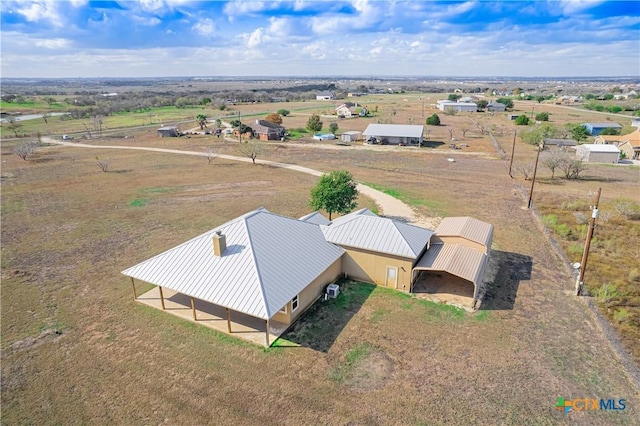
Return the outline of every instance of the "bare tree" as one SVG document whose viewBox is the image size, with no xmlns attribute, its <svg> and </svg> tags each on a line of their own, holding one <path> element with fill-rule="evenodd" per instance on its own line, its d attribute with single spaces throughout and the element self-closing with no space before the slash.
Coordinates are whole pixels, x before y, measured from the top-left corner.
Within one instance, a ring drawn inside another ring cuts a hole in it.
<svg viewBox="0 0 640 426">
<path fill-rule="evenodd" d="M 529 161 L 528 163 L 516 163 L 514 167 L 518 171 L 523 175 L 525 180 L 530 180 L 528 179 L 532 176 L 534 169 L 534 165 L 533 161 Z"/>
<path fill-rule="evenodd" d="M 453 129 L 449 127 L 447 127 L 447 129 L 450 135 L 450 140 L 451 140 L 455 139 L 453 137 Z"/>
<path fill-rule="evenodd" d="M 88 139 L 92 139 L 92 133 L 91 129 L 86 125 L 88 124 L 83 123 L 83 125 L 87 133 L 87 137 Z"/>
<path fill-rule="evenodd" d="M 99 137 L 102 137 L 102 133 L 103 125 L 102 117 L 100 115 L 96 115 L 92 117 L 92 122 L 95 130 L 98 131 Z"/>
<path fill-rule="evenodd" d="M 22 159 L 26 161 L 27 157 L 34 152 L 34 143 L 32 142 L 25 142 L 18 145 L 13 148 L 13 152 Z"/>
<path fill-rule="evenodd" d="M 461 126 L 462 135 L 463 133 L 463 138 L 466 138 L 466 133 L 470 131 L 470 128 L 467 126 L 463 126 L 462 128 Z"/>
<path fill-rule="evenodd" d="M 251 140 L 247 142 L 241 143 L 238 147 L 238 152 L 244 156 L 250 158 L 255 166 L 255 159 L 264 152 L 264 146 L 256 140 Z"/>
<path fill-rule="evenodd" d="M 100 159 L 96 156 L 95 158 L 96 162 L 101 170 L 104 172 L 108 172 L 109 162 L 108 160 Z"/>
<path fill-rule="evenodd" d="M 212 148 L 208 148 L 206 151 L 206 158 L 208 162 L 209 166 L 216 157 L 217 159 L 218 154 L 217 151 Z"/>
<path fill-rule="evenodd" d="M 42 117 L 46 125 L 47 123 L 48 125 L 48 118 L 51 117 L 51 113 L 50 112 L 46 112 L 42 114 Z"/>
<path fill-rule="evenodd" d="M 562 162 L 559 166 L 564 173 L 566 179 L 579 179 L 580 174 L 587 168 L 582 159 L 571 159 L 567 158 L 567 160 Z"/>
<path fill-rule="evenodd" d="M 564 162 L 569 161 L 568 154 L 563 151 L 557 150 L 553 150 L 543 153 L 542 163 L 552 172 L 552 180 L 555 175 L 555 170 L 560 167 Z"/>
<path fill-rule="evenodd" d="M 16 118 L 12 116 L 8 116 L 7 123 L 6 127 L 14 133 L 15 137 L 19 137 L 18 131 L 23 127 L 23 124 L 16 120 Z"/>
</svg>

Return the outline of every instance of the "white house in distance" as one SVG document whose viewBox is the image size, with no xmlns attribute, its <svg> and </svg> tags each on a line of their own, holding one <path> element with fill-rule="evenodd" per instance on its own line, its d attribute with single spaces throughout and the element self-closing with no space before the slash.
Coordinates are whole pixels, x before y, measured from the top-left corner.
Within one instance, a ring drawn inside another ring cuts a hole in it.
<svg viewBox="0 0 640 426">
<path fill-rule="evenodd" d="M 379 124 L 369 124 L 363 133 L 362 133 L 366 141 L 370 143 L 378 143 L 384 145 L 421 145 L 423 140 L 424 126 L 420 125 Z"/>
<path fill-rule="evenodd" d="M 437 108 L 442 111 L 446 111 L 448 109 L 452 109 L 459 112 L 477 112 L 477 104 L 472 102 L 455 102 L 447 100 L 437 100 Z"/>
<path fill-rule="evenodd" d="M 620 155 L 620 151 L 618 147 L 612 144 L 583 144 L 576 147 L 576 154 L 579 159 L 588 162 L 611 163 L 618 163 Z"/>
<path fill-rule="evenodd" d="M 323 92 L 318 92 L 316 95 L 316 100 L 329 101 L 335 99 L 335 97 L 333 93 L 329 91 L 321 91 Z"/>
</svg>

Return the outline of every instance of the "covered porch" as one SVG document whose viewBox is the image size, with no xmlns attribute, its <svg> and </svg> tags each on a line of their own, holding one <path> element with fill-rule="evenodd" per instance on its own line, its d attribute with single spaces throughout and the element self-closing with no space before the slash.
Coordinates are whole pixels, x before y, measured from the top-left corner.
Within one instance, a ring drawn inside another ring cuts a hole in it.
<svg viewBox="0 0 640 426">
<path fill-rule="evenodd" d="M 413 285 L 413 293 L 419 298 L 425 298 L 436 302 L 448 304 L 461 307 L 468 310 L 472 309 L 474 302 L 475 285 L 474 283 L 443 271 L 435 271 L 419 270 Z"/>
<path fill-rule="evenodd" d="M 145 305 L 161 310 L 167 313 L 209 328 L 225 334 L 263 346 L 268 347 L 281 335 L 285 332 L 289 325 L 272 320 L 265 320 L 261 318 L 255 317 L 179 293 L 172 290 L 160 287 L 155 287 L 141 295 L 136 295 L 135 283 L 132 279 L 132 284 L 134 295 L 134 300 Z"/>
</svg>

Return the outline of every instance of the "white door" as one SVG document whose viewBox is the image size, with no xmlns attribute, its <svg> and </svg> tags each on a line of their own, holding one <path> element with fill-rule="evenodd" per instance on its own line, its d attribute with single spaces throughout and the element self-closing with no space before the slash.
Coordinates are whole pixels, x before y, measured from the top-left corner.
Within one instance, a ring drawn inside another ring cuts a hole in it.
<svg viewBox="0 0 640 426">
<path fill-rule="evenodd" d="M 386 287 L 391 288 L 397 288 L 397 269 L 398 268 L 394 267 L 387 266 L 386 283 Z"/>
</svg>

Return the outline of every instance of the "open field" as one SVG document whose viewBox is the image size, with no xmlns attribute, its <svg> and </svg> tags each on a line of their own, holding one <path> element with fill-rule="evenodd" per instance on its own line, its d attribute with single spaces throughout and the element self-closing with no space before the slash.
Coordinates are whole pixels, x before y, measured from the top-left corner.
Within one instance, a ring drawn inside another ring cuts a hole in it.
<svg viewBox="0 0 640 426">
<path fill-rule="evenodd" d="M 623 363 L 613 351 L 585 299 L 572 296 L 573 282 L 564 259 L 558 257 L 535 216 L 527 209 L 519 185 L 527 191 L 531 182 L 509 176 L 489 137 L 480 133 L 474 121 L 492 127 L 499 143 L 509 156 L 515 125 L 503 114 L 441 114 L 430 105 L 446 94 L 373 95 L 355 100 L 377 110 L 372 118 L 339 120 L 331 114 L 334 102 L 307 102 L 233 105 L 228 113 L 210 108 L 162 108 L 149 112 L 114 115 L 104 120 L 107 137 L 82 142 L 94 144 L 169 148 L 237 155 L 237 142 L 197 134 L 186 138 L 157 138 L 156 121 L 184 121 L 180 129 L 195 128 L 194 114 L 204 111 L 211 119 L 226 113 L 239 114 L 245 123 L 283 107 L 293 112 L 283 120 L 287 128 L 304 127 L 310 114 L 321 113 L 325 130 L 335 120 L 340 131 L 364 129 L 368 123 L 420 124 L 437 111 L 444 126 L 429 126 L 429 147 L 342 147 L 305 138 L 297 142 L 268 143 L 261 158 L 307 166 L 320 170 L 349 169 L 358 180 L 403 200 L 424 217 L 469 215 L 496 225 L 489 284 L 480 312 L 469 313 L 363 283 L 343 282 L 339 300 L 317 306 L 271 349 L 262 349 L 132 302 L 130 284 L 119 271 L 259 206 L 293 218 L 308 213 L 307 198 L 315 177 L 267 166 L 160 153 L 51 146 L 40 148 L 24 162 L 11 153 L 18 141 L 2 141 L 2 322 L 1 326 L 3 423 L 226 424 L 638 424 L 640 395 Z M 640 203 L 640 168 L 591 164 L 580 181 L 555 180 L 541 165 L 533 200 L 540 213 L 576 228 L 573 240 L 558 239 L 572 262 L 581 238 L 572 212 L 585 210 L 599 186 L 605 211 L 619 197 Z M 638 225 L 613 218 L 598 229 L 586 281 L 601 283 L 632 277 L 620 258 L 633 257 Z M 550 112 L 552 124 L 613 120 L 628 125 L 630 118 L 518 101 L 515 112 Z M 574 412 L 566 416 L 553 408 L 558 397 L 627 399 L 625 412 Z M 57 134 L 78 132 L 81 137 L 90 120 L 61 121 L 50 117 L 48 126 L 40 119 L 25 123 L 25 131 Z M 615 323 L 628 350 L 640 361 L 637 328 L 625 317 Z M 516 139 L 515 161 L 535 159 L 534 148 Z M 448 126 L 465 149 L 450 150 Z M 94 157 L 109 161 L 109 173 L 101 172 Z M 379 210 L 370 199 L 360 196 L 359 206 Z M 618 242 L 612 245 L 604 235 L 614 235 Z M 41 102 L 32 111 L 47 109 Z"/>
<path fill-rule="evenodd" d="M 263 350 L 133 303 L 128 282 L 118 271 L 258 206 L 293 217 L 307 213 L 306 198 L 314 177 L 269 167 L 193 157 L 130 151 L 99 151 L 100 157 L 110 159 L 110 172 L 102 173 L 95 163 L 96 151 L 62 147 L 44 147 L 25 162 L 10 153 L 10 145 L 3 143 L 2 218 L 2 399 L 4 423 L 114 423 L 119 424 L 176 423 L 260 424 L 269 423 L 442 424 L 446 423 L 637 424 L 639 396 L 583 301 L 571 295 L 572 285 L 565 265 L 557 258 L 497 156 L 490 152 L 488 141 L 478 138 L 479 154 L 458 154 L 456 164 L 426 149 L 319 149 L 274 143 L 264 157 L 327 170 L 346 167 L 360 180 L 390 191 L 414 205 L 423 215 L 471 215 L 496 224 L 493 263 L 494 278 L 481 312 L 470 314 L 364 284 L 344 283 L 343 298 L 334 306 L 312 312 L 286 338 L 303 346 L 299 348 L 276 347 Z M 564 415 L 553 407 L 559 395 L 568 398 L 599 397 L 628 399 L 626 412 L 587 412 Z M 203 150 L 214 144 L 219 153 L 236 153 L 234 144 L 203 138 L 160 140 L 147 133 L 118 143 Z M 366 199 L 360 205 L 372 207 Z"/>
</svg>

